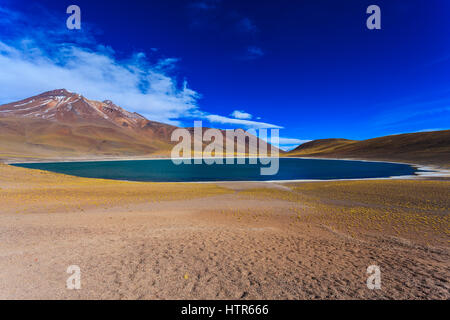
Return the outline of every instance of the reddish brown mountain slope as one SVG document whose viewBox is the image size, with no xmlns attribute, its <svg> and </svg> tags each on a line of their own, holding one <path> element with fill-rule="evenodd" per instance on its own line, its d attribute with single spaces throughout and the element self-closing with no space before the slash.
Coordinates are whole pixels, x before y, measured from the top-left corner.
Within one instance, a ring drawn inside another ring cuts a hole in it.
<svg viewBox="0 0 450 320">
<path fill-rule="evenodd" d="M 401 161 L 414 163 L 433 164 L 437 164 L 446 166 L 450 166 L 450 130 L 426 132 L 404 134 L 388 136 L 360 141 L 341 139 L 325 139 L 312 141 L 301 145 L 287 154 L 290 156 L 320 157 L 339 158 L 352 158 L 382 160 Z"/>
<path fill-rule="evenodd" d="M 81 95 L 62 89 L 46 92 L 30 98 L 0 106 L 0 158 L 9 160 L 22 159 L 92 158 L 109 156 L 113 157 L 134 156 L 168 156 L 176 142 L 171 142 L 171 134 L 177 127 L 149 120 L 138 114 L 127 111 L 108 100 L 101 102 L 87 99 Z M 248 141 L 245 148 L 248 150 Z"/>
<path fill-rule="evenodd" d="M 136 113 L 131 113 L 117 106 L 110 101 L 101 102 L 90 100 L 78 94 L 63 89 L 46 92 L 24 100 L 0 106 L 0 158 L 49 158 L 95 156 L 130 156 L 150 154 L 168 154 L 171 148 L 170 135 L 176 127 L 148 120 Z"/>
</svg>

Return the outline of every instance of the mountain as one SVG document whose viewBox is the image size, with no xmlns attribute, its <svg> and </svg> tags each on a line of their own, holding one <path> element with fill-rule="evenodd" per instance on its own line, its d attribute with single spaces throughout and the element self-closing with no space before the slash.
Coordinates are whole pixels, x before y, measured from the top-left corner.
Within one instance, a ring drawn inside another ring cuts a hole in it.
<svg viewBox="0 0 450 320">
<path fill-rule="evenodd" d="M 397 161 L 424 164 L 430 164 L 450 166 L 450 130 L 442 130 L 444 131 L 423 132 L 394 135 L 370 139 L 361 141 L 341 139 L 327 139 L 315 140 L 301 145 L 289 152 L 287 156 L 317 157 L 328 158 L 348 158 L 391 161 Z"/>
<path fill-rule="evenodd" d="M 76 157 L 81 155 L 96 156 L 100 155 L 107 156 L 130 156 L 160 153 L 168 154 L 171 148 L 170 141 L 170 134 L 177 127 L 148 120 L 139 114 L 126 111 L 110 101 L 99 102 L 87 99 L 81 95 L 61 89 L 43 93 L 30 98 L 0 106 L 0 158 L 22 157 L 41 158 Z"/>
<path fill-rule="evenodd" d="M 64 89 L 60 89 L 47 92 L 19 101 L 0 106 L 0 159 L 6 159 L 10 161 L 16 159 L 59 159 L 137 156 L 169 156 L 173 147 L 177 142 L 171 142 L 171 133 L 179 127 L 149 120 L 137 113 L 129 112 L 108 100 L 101 102 L 88 99 L 79 94 L 70 92 Z M 248 150 L 248 142 L 245 149 Z"/>
</svg>

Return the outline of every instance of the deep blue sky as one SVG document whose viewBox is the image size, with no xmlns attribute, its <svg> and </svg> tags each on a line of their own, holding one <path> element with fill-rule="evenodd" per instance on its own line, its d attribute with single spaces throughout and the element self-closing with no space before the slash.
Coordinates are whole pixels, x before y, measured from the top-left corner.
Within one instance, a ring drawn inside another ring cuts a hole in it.
<svg viewBox="0 0 450 320">
<path fill-rule="evenodd" d="M 39 0 L 32 4 L 24 0 L 0 1 L 11 12 L 19 12 L 33 20 L 34 27 L 45 26 L 48 21 L 39 21 L 47 15 L 51 15 L 65 27 L 67 5 L 75 4 L 81 7 L 83 32 L 95 38 L 95 44 L 101 44 L 113 50 L 115 59 L 126 59 L 136 52 L 145 53 L 147 57 L 155 59 L 176 58 L 176 62 L 164 71 L 180 85 L 186 80 L 190 89 L 201 95 L 194 103 L 202 112 L 227 117 L 235 110 L 244 111 L 252 115 L 252 120 L 281 126 L 280 135 L 285 138 L 308 139 L 336 137 L 362 139 L 398 133 L 450 128 L 450 1 L 398 0 L 380 1 L 270 0 L 251 0 L 229 1 L 209 0 L 177 1 L 173 0 L 137 1 L 69 0 L 53 1 Z M 381 9 L 381 30 L 367 30 L 366 25 L 366 7 L 376 3 Z M 0 31 L 0 40 L 7 42 L 17 36 L 12 29 Z M 172 120 L 192 127 L 192 118 L 180 114 Z M 73 31 L 64 41 L 76 41 L 82 32 Z M 207 123 L 212 126 L 227 127 L 225 123 Z M 85 46 L 94 48 L 93 42 L 88 41 Z"/>
</svg>

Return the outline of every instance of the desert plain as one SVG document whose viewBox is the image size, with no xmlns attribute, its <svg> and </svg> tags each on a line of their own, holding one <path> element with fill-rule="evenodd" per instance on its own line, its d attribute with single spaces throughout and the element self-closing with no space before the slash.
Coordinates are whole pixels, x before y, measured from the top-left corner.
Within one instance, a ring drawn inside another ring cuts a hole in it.
<svg viewBox="0 0 450 320">
<path fill-rule="evenodd" d="M 0 299 L 450 299 L 450 249 L 450 181 L 444 178 L 394 179 L 282 183 L 145 183 L 81 178 L 0 164 Z M 81 289 L 67 290 L 67 267 L 78 265 L 81 272 Z M 366 286 L 369 265 L 379 266 L 381 273 L 381 290 L 371 290 Z"/>
</svg>

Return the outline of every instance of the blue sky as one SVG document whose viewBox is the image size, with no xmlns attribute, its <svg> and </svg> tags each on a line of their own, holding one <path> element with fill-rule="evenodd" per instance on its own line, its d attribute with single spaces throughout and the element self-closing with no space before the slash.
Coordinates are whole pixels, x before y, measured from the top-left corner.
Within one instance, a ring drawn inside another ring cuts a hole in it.
<svg viewBox="0 0 450 320">
<path fill-rule="evenodd" d="M 48 1 L 0 0 L 0 103 L 12 102 L 50 89 L 65 88 L 96 100 L 109 99 L 129 110 L 140 112 L 150 119 L 185 126 L 192 126 L 194 120 L 203 120 L 205 126 L 225 128 L 280 128 L 281 144 L 288 147 L 306 140 L 334 137 L 353 139 L 364 139 L 391 134 L 450 128 L 450 1 L 391 0 L 387 1 L 264 0 L 120 1 L 96 1 L 74 0 Z M 66 25 L 66 7 L 74 3 L 81 8 L 82 30 L 67 30 Z M 381 30 L 367 30 L 366 25 L 366 7 L 376 3 L 381 9 Z"/>
</svg>

